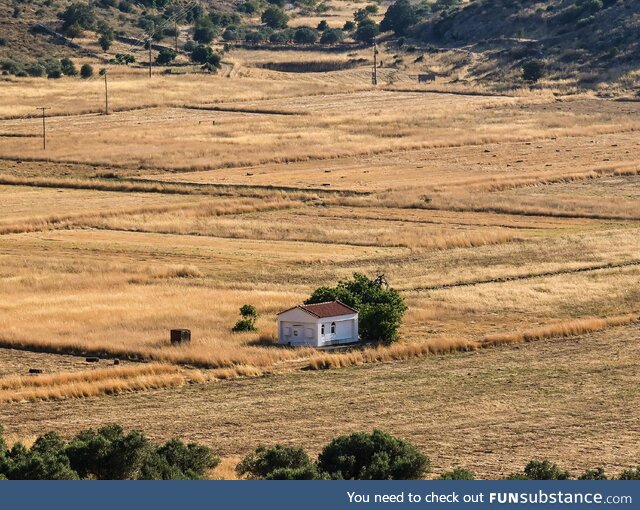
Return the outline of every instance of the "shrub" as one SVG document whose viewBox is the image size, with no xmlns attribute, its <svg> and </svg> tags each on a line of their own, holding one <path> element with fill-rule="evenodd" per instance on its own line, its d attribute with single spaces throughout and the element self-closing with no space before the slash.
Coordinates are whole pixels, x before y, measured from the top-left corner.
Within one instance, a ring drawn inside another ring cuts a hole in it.
<svg viewBox="0 0 640 510">
<path fill-rule="evenodd" d="M 248 455 L 237 465 L 236 470 L 238 474 L 254 479 L 314 479 L 318 477 L 317 469 L 303 449 L 296 447 L 290 447 L 279 445 L 269 448 L 262 446 L 258 447 L 254 452 Z"/>
<path fill-rule="evenodd" d="M 215 38 L 216 32 L 213 26 L 209 25 L 201 25 L 196 28 L 194 32 L 193 39 L 197 42 L 203 44 L 208 44 Z"/>
<path fill-rule="evenodd" d="M 240 309 L 240 313 L 242 317 L 246 318 L 250 317 L 253 318 L 257 318 L 258 315 L 257 310 L 253 305 L 248 304 L 244 304 Z"/>
<path fill-rule="evenodd" d="M 212 49 L 210 47 L 203 45 L 197 45 L 192 51 L 190 57 L 192 61 L 198 63 L 203 64 L 208 63 L 209 59 L 212 57 L 213 53 Z"/>
<path fill-rule="evenodd" d="M 168 48 L 163 47 L 160 50 L 156 58 L 156 63 L 160 65 L 167 65 L 171 63 L 176 58 L 177 54 L 175 50 Z"/>
<path fill-rule="evenodd" d="M 379 33 L 379 27 L 374 21 L 367 18 L 367 19 L 358 24 L 358 26 L 354 35 L 354 39 L 358 41 L 367 43 L 371 43 Z"/>
<path fill-rule="evenodd" d="M 32 63 L 34 64 L 27 65 L 25 68 L 26 73 L 30 76 L 35 77 L 42 77 L 46 74 L 46 70 L 44 66 L 42 64 L 38 63 Z"/>
<path fill-rule="evenodd" d="M 326 20 L 321 20 L 318 24 L 316 28 L 319 31 L 324 31 L 328 29 L 329 27 L 329 26 Z"/>
<path fill-rule="evenodd" d="M 429 460 L 411 444 L 379 430 L 375 430 L 371 433 L 361 432 L 335 438 L 320 453 L 318 461 L 318 468 L 335 478 L 350 479 L 379 480 L 402 480 L 417 479 L 422 478 L 429 466 Z"/>
<path fill-rule="evenodd" d="M 439 478 L 441 480 L 475 480 L 475 472 L 462 468 L 458 467 L 451 471 L 443 473 Z"/>
<path fill-rule="evenodd" d="M 578 477 L 579 480 L 608 480 L 605 473 L 604 468 L 600 467 L 596 467 L 598 468 L 586 470 L 583 474 Z"/>
<path fill-rule="evenodd" d="M 95 22 L 95 17 L 92 6 L 86 3 L 74 2 L 68 6 L 63 12 L 59 13 L 58 17 L 63 21 L 62 30 L 72 37 L 80 36 L 83 30 L 92 28 Z"/>
<path fill-rule="evenodd" d="M 240 36 L 236 28 L 234 27 L 230 27 L 226 28 L 222 35 L 223 40 L 228 41 L 232 41 L 237 40 L 241 37 Z"/>
<path fill-rule="evenodd" d="M 531 82 L 536 82 L 542 78 L 544 74 L 545 65 L 543 61 L 537 60 L 529 60 L 523 64 L 522 69 L 522 75 L 524 80 Z"/>
<path fill-rule="evenodd" d="M 285 28 L 289 20 L 288 15 L 281 9 L 275 6 L 271 6 L 266 9 L 263 13 L 261 17 L 261 21 L 266 25 L 274 29 Z"/>
<path fill-rule="evenodd" d="M 47 78 L 52 79 L 58 79 L 62 77 L 62 73 L 60 69 L 58 68 L 52 68 L 47 71 Z"/>
<path fill-rule="evenodd" d="M 85 79 L 87 79 L 93 76 L 94 71 L 92 66 L 89 64 L 83 64 L 80 70 L 80 76 Z"/>
<path fill-rule="evenodd" d="M 189 40 L 184 44 L 183 48 L 185 52 L 192 52 L 197 46 L 197 45 L 194 40 Z"/>
<path fill-rule="evenodd" d="M 68 58 L 64 58 L 60 60 L 60 65 L 62 73 L 67 76 L 77 76 L 78 72 L 72 60 Z"/>
<path fill-rule="evenodd" d="M 348 32 L 353 31 L 356 27 L 356 26 L 355 22 L 351 21 L 346 21 L 343 26 L 343 31 Z"/>
<path fill-rule="evenodd" d="M 418 20 L 415 9 L 408 0 L 396 0 L 387 10 L 383 19 L 380 25 L 380 30 L 384 32 L 391 30 L 397 35 L 403 35 L 407 33 L 408 28 L 415 24 Z"/>
<path fill-rule="evenodd" d="M 252 14 L 258 11 L 259 5 L 258 1 L 252 0 L 254 1 L 248 0 L 238 6 L 237 9 L 240 13 L 241 12 L 249 14 Z"/>
<path fill-rule="evenodd" d="M 569 473 L 560 469 L 556 464 L 550 462 L 550 461 L 546 459 L 542 461 L 532 460 L 524 467 L 524 473 L 529 480 L 566 480 L 570 478 Z"/>
<path fill-rule="evenodd" d="M 344 38 L 344 34 L 342 30 L 338 29 L 326 29 L 322 34 L 320 39 L 320 43 L 325 44 L 336 44 L 342 42 Z"/>
<path fill-rule="evenodd" d="M 388 342 L 392 342 L 398 339 L 398 331 L 404 314 L 407 308 L 401 295 L 394 289 L 388 288 L 383 278 L 370 279 L 364 275 L 355 272 L 352 280 L 339 282 L 336 287 L 319 287 L 305 303 L 310 304 L 338 300 L 359 311 L 359 329 L 362 339 Z"/>
<path fill-rule="evenodd" d="M 312 44 L 316 42 L 318 37 L 316 31 L 309 27 L 301 27 L 296 30 L 294 34 L 294 42 L 301 44 Z"/>
<path fill-rule="evenodd" d="M 618 480 L 640 480 L 640 465 L 636 468 L 634 468 L 625 470 L 619 475 Z"/>
<path fill-rule="evenodd" d="M 118 53 L 115 57 L 115 63 L 121 65 L 128 65 L 132 63 L 135 63 L 135 56 L 131 54 L 122 54 Z"/>
</svg>

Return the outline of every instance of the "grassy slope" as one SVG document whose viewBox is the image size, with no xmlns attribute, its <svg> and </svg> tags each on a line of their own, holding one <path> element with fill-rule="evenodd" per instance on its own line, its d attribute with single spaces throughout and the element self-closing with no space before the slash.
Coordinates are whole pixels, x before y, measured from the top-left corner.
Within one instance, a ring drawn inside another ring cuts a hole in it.
<svg viewBox="0 0 640 510">
<path fill-rule="evenodd" d="M 438 15 L 415 29 L 426 40 L 439 44 L 468 47 L 473 44 L 473 50 L 484 51 L 494 65 L 490 65 L 486 59 L 470 63 L 470 72 L 476 78 L 497 81 L 519 74 L 522 61 L 531 58 L 544 58 L 549 62 L 550 78 L 574 80 L 584 86 L 614 81 L 628 87 L 634 86 L 629 73 L 637 69 L 640 58 L 636 34 L 640 23 L 640 5 L 636 2 L 622 0 L 597 12 L 579 6 L 585 3 L 578 0 L 517 0 L 511 1 L 477 0 L 447 14 Z"/>
</svg>

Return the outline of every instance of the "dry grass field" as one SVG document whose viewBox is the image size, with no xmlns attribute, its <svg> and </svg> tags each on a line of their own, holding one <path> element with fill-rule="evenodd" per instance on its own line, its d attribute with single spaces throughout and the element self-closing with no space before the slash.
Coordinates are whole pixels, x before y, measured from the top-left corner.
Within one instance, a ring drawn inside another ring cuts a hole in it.
<svg viewBox="0 0 640 510">
<path fill-rule="evenodd" d="M 46 428 L 68 434 L 109 420 L 144 429 L 157 439 L 176 434 L 214 446 L 230 463 L 260 443 L 296 443 L 315 451 L 336 434 L 377 426 L 417 442 L 433 459 L 436 473 L 460 464 L 488 477 L 521 468 L 531 457 L 545 455 L 575 471 L 601 462 L 612 472 L 638 460 L 639 367 L 640 271 L 640 106 L 636 103 L 554 95 L 553 91 L 496 96 L 410 90 L 393 85 L 374 90 L 366 84 L 367 67 L 332 73 L 280 73 L 252 66 L 277 57 L 238 49 L 230 58 L 232 73 L 145 77 L 142 69 L 112 74 L 112 114 L 101 115 L 101 82 L 34 79 L 5 83 L 0 96 L 0 254 L 0 420 L 12 437 L 28 437 Z M 398 345 L 335 353 L 277 347 L 275 313 L 305 299 L 316 288 L 356 273 L 384 274 L 409 304 Z M 258 333 L 230 333 L 245 302 L 258 309 Z M 34 106 L 52 104 L 46 151 L 42 149 Z M 194 342 L 177 348 L 169 344 L 169 328 L 190 327 Z M 99 363 L 85 363 L 85 356 L 100 356 Z M 43 374 L 27 375 L 30 368 L 43 369 Z"/>
</svg>

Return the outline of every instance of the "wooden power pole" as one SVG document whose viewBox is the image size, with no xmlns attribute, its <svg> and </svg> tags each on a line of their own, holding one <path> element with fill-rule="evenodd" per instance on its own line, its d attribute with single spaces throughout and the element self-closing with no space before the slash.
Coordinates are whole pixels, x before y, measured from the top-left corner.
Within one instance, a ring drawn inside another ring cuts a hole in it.
<svg viewBox="0 0 640 510">
<path fill-rule="evenodd" d="M 104 76 L 105 96 L 105 115 L 108 115 L 109 113 L 108 93 L 107 73 L 105 70 Z"/>
<path fill-rule="evenodd" d="M 376 40 L 374 38 L 373 51 L 373 60 L 372 81 L 372 85 L 377 85 L 377 57 L 378 53 Z"/>
<path fill-rule="evenodd" d="M 149 78 L 151 78 L 152 58 L 152 51 L 151 47 L 152 45 L 151 43 L 152 39 L 150 38 L 148 39 L 149 59 L 149 64 L 148 62 L 149 67 L 148 72 L 149 70 Z"/>
<path fill-rule="evenodd" d="M 178 52 L 178 28 L 177 21 L 174 21 L 174 25 L 175 41 L 175 51 Z"/>
<path fill-rule="evenodd" d="M 43 146 L 43 150 L 46 150 L 46 118 L 45 111 L 51 108 L 47 107 L 38 107 L 37 109 L 43 110 L 42 111 L 42 130 Z"/>
</svg>

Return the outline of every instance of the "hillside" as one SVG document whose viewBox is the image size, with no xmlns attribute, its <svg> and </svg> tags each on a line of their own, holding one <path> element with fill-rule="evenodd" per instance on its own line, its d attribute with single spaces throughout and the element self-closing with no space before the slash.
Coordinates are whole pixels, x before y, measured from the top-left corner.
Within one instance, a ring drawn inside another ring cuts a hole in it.
<svg viewBox="0 0 640 510">
<path fill-rule="evenodd" d="M 469 71 L 474 78 L 492 81 L 508 80 L 518 73 L 523 60 L 535 58 L 545 60 L 549 79 L 567 80 L 585 88 L 595 87 L 612 81 L 626 88 L 637 88 L 637 70 L 640 63 L 640 49 L 638 45 L 637 34 L 640 27 L 640 3 L 627 0 L 478 0 L 461 7 L 434 13 L 425 21 L 415 26 L 412 34 L 423 42 L 447 47 L 464 48 L 483 53 L 485 58 L 471 65 Z"/>
</svg>

